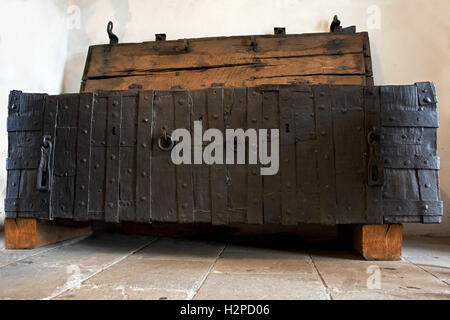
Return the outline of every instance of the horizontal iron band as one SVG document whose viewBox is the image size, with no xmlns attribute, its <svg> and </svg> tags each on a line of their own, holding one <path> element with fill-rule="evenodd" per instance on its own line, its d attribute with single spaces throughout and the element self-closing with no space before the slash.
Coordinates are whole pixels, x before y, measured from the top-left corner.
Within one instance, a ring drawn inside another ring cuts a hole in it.
<svg viewBox="0 0 450 320">
<path fill-rule="evenodd" d="M 406 157 L 402 158 L 398 157 L 384 157 L 383 161 L 383 165 L 385 168 L 398 169 L 421 169 L 440 170 L 440 158 L 435 156 L 436 157 L 416 157 Z"/>
<path fill-rule="evenodd" d="M 385 216 L 443 216 L 443 201 L 417 201 L 395 200 L 383 200 L 383 209 Z"/>
<path fill-rule="evenodd" d="M 384 216 L 384 223 L 414 223 L 433 224 L 438 224 L 442 222 L 442 216 L 438 215 L 433 216 L 432 215 L 428 216 Z"/>
<path fill-rule="evenodd" d="M 39 210 L 40 198 L 39 194 L 38 196 L 35 196 L 27 198 L 6 198 L 5 201 L 5 212 L 38 212 Z"/>
<path fill-rule="evenodd" d="M 9 116 L 7 120 L 7 131 L 9 132 L 26 131 L 37 131 L 42 130 L 42 116 L 40 115 L 38 116 Z"/>
<path fill-rule="evenodd" d="M 36 169 L 38 168 L 40 163 L 40 159 L 38 158 L 32 158 L 28 159 L 20 158 L 15 158 L 9 157 L 11 158 L 7 158 L 7 170 L 11 170 L 30 169 Z"/>
<path fill-rule="evenodd" d="M 381 118 L 382 126 L 393 127 L 422 127 L 439 128 L 439 113 L 435 111 L 389 111 L 381 114 Z"/>
<path fill-rule="evenodd" d="M 28 219 L 39 218 L 39 213 L 36 211 L 27 211 L 15 212 L 9 211 L 11 212 L 5 212 L 5 217 L 8 219 L 14 219 L 19 218 Z M 48 219 L 47 217 L 46 219 Z"/>
</svg>

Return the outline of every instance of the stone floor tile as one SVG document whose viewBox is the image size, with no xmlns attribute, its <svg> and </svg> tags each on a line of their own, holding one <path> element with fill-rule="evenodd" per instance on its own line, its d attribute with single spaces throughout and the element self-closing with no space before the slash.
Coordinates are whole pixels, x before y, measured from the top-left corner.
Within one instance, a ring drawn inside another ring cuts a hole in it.
<svg viewBox="0 0 450 320">
<path fill-rule="evenodd" d="M 316 266 L 328 287 L 333 298 L 336 299 L 352 296 L 385 296 L 387 300 L 391 296 L 408 297 L 408 292 L 414 298 L 433 296 L 447 297 L 450 293 L 450 287 L 433 276 L 414 265 L 404 261 L 389 262 L 383 261 L 359 261 L 328 259 L 316 260 L 313 254 L 313 259 Z M 374 281 L 378 278 L 380 282 Z M 376 285 L 378 282 L 380 286 Z"/>
<path fill-rule="evenodd" d="M 216 299 L 231 300 L 237 299 L 238 300 L 265 300 L 269 299 L 280 300 L 313 299 L 328 299 L 327 293 L 322 283 L 314 274 L 276 275 L 264 274 L 266 275 L 242 274 L 218 274 L 214 273 L 209 275 L 195 297 L 196 300 L 212 300 Z"/>
<path fill-rule="evenodd" d="M 403 258 L 432 274 L 439 279 L 449 285 L 450 285 L 450 238 L 411 237 L 407 237 L 404 241 L 403 252 Z"/>
<path fill-rule="evenodd" d="M 267 246 L 259 245 L 255 246 L 247 245 L 240 245 L 232 244 L 227 246 L 221 256 L 247 256 L 248 258 L 267 259 L 295 259 L 310 260 L 310 256 L 307 251 L 302 249 L 296 248 L 284 248 L 281 246 Z"/>
<path fill-rule="evenodd" d="M 237 250 L 234 248 L 229 248 L 227 247 L 215 264 L 213 271 L 215 273 L 251 273 L 255 274 L 262 273 L 281 274 L 304 273 L 309 274 L 315 272 L 311 260 L 307 254 L 300 252 L 298 254 L 281 252 L 274 250 L 265 250 L 260 248 L 242 247 Z"/>
<path fill-rule="evenodd" d="M 152 238 L 136 236 L 105 235 L 93 236 L 66 246 L 61 246 L 52 250 L 12 263 L 0 269 L 0 299 L 42 299 L 50 297 L 78 284 L 83 280 L 113 263 L 118 261 L 134 251 L 151 242 Z"/>
<path fill-rule="evenodd" d="M 181 290 L 150 289 L 146 289 L 122 286 L 123 285 L 113 286 L 109 284 L 102 286 L 94 285 L 88 284 L 90 285 L 83 285 L 79 288 L 71 290 L 64 294 L 55 298 L 55 300 L 185 300 L 188 296 L 188 292 Z"/>
<path fill-rule="evenodd" d="M 140 254 L 152 259 L 177 260 L 181 259 L 196 260 L 215 260 L 225 246 L 226 243 L 197 240 L 162 238 L 140 252 Z"/>
<path fill-rule="evenodd" d="M 84 284 L 94 286 L 107 286 L 132 288 L 141 289 L 161 289 L 182 290 L 186 291 L 193 290 L 205 278 L 211 267 L 212 262 L 208 261 L 192 260 L 162 260 L 150 259 L 141 254 L 136 254 L 109 268 L 86 281 Z"/>
</svg>

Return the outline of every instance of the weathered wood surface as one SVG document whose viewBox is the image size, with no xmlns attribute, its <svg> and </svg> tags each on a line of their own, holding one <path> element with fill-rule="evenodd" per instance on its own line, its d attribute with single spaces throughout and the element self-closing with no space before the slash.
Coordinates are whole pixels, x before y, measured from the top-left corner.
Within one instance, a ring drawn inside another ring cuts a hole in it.
<svg viewBox="0 0 450 320">
<path fill-rule="evenodd" d="M 373 84 L 369 42 L 367 32 L 350 34 L 325 33 L 273 36 L 248 36 L 190 39 L 109 45 L 98 45 L 90 47 L 83 77 L 82 91 L 142 89 L 166 90 L 176 87 L 191 89 L 207 88 L 216 83 L 221 83 L 226 87 L 246 87 L 264 84 L 286 84 L 293 83 L 314 84 L 319 83 L 369 85 Z"/>
<path fill-rule="evenodd" d="M 376 260 L 393 261 L 400 260 L 402 252 L 403 226 L 400 224 L 385 224 L 383 225 L 353 225 L 345 231 L 350 233 L 352 243 L 354 248 L 367 260 Z"/>
<path fill-rule="evenodd" d="M 8 218 L 63 218 L 84 221 L 89 220 L 192 223 L 201 222 L 223 225 L 242 223 L 295 225 L 299 223 L 342 224 L 373 224 L 415 222 L 438 223 L 442 216 L 442 204 L 439 193 L 439 160 L 436 147 L 438 119 L 428 113 L 437 114 L 435 91 L 432 83 L 420 83 L 410 86 L 381 87 L 341 86 L 267 85 L 255 88 L 232 88 L 214 87 L 203 90 L 117 91 L 55 96 L 35 95 L 13 92 L 10 98 L 18 103 L 10 105 L 9 132 L 8 187 L 5 208 Z M 265 129 L 275 128 L 280 130 L 280 165 L 278 173 L 272 176 L 260 176 L 260 165 L 236 164 L 190 164 L 174 165 L 171 160 L 170 150 L 162 150 L 157 144 L 161 137 L 177 128 L 186 128 L 192 133 L 195 120 L 205 120 L 204 129 L 250 128 Z M 41 149 L 43 131 L 50 136 L 54 146 L 48 161 L 51 169 L 50 190 L 36 190 L 39 166 Z M 63 112 L 78 114 L 77 120 L 68 124 Z M 36 117 L 40 119 L 41 127 L 34 124 Z M 55 117 L 54 110 L 61 110 L 60 117 Z M 380 170 L 381 180 L 373 166 Z"/>
<path fill-rule="evenodd" d="M 64 224 L 58 224 L 56 221 L 52 222 L 43 220 L 31 219 L 17 219 L 5 219 L 5 245 L 6 249 L 32 249 L 41 247 L 50 244 L 86 235 L 92 232 L 91 226 L 84 224 L 68 224 L 67 222 Z"/>
</svg>

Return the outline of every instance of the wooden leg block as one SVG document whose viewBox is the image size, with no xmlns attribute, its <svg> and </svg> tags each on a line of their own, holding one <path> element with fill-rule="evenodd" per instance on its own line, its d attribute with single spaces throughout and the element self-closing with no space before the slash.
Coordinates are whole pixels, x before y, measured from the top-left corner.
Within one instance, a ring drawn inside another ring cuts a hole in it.
<svg viewBox="0 0 450 320">
<path fill-rule="evenodd" d="M 58 222 L 33 219 L 5 219 L 5 243 L 6 249 L 32 249 L 67 240 L 82 236 L 92 232 L 92 229 L 90 225 L 85 223 L 66 223 L 62 224 Z"/>
<path fill-rule="evenodd" d="M 384 225 L 351 225 L 350 228 L 351 238 L 353 246 L 366 260 L 379 260 L 392 261 L 401 259 L 402 249 L 402 236 L 403 226 L 400 224 L 386 224 Z"/>
</svg>

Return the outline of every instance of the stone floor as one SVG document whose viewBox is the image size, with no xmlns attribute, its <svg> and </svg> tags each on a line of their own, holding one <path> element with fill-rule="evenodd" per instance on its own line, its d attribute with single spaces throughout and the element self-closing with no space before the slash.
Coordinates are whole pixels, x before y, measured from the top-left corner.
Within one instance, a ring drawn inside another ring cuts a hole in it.
<svg viewBox="0 0 450 320">
<path fill-rule="evenodd" d="M 30 251 L 14 251 L 4 250 L 3 235 L 0 235 L 0 299 L 226 299 L 450 299 L 450 238 L 405 238 L 402 260 L 397 262 L 367 262 L 351 251 L 342 249 L 330 243 L 319 245 L 294 245 L 292 241 L 284 243 L 262 242 L 215 242 L 204 240 L 190 240 L 109 234 L 100 234 L 73 240 Z"/>
</svg>

